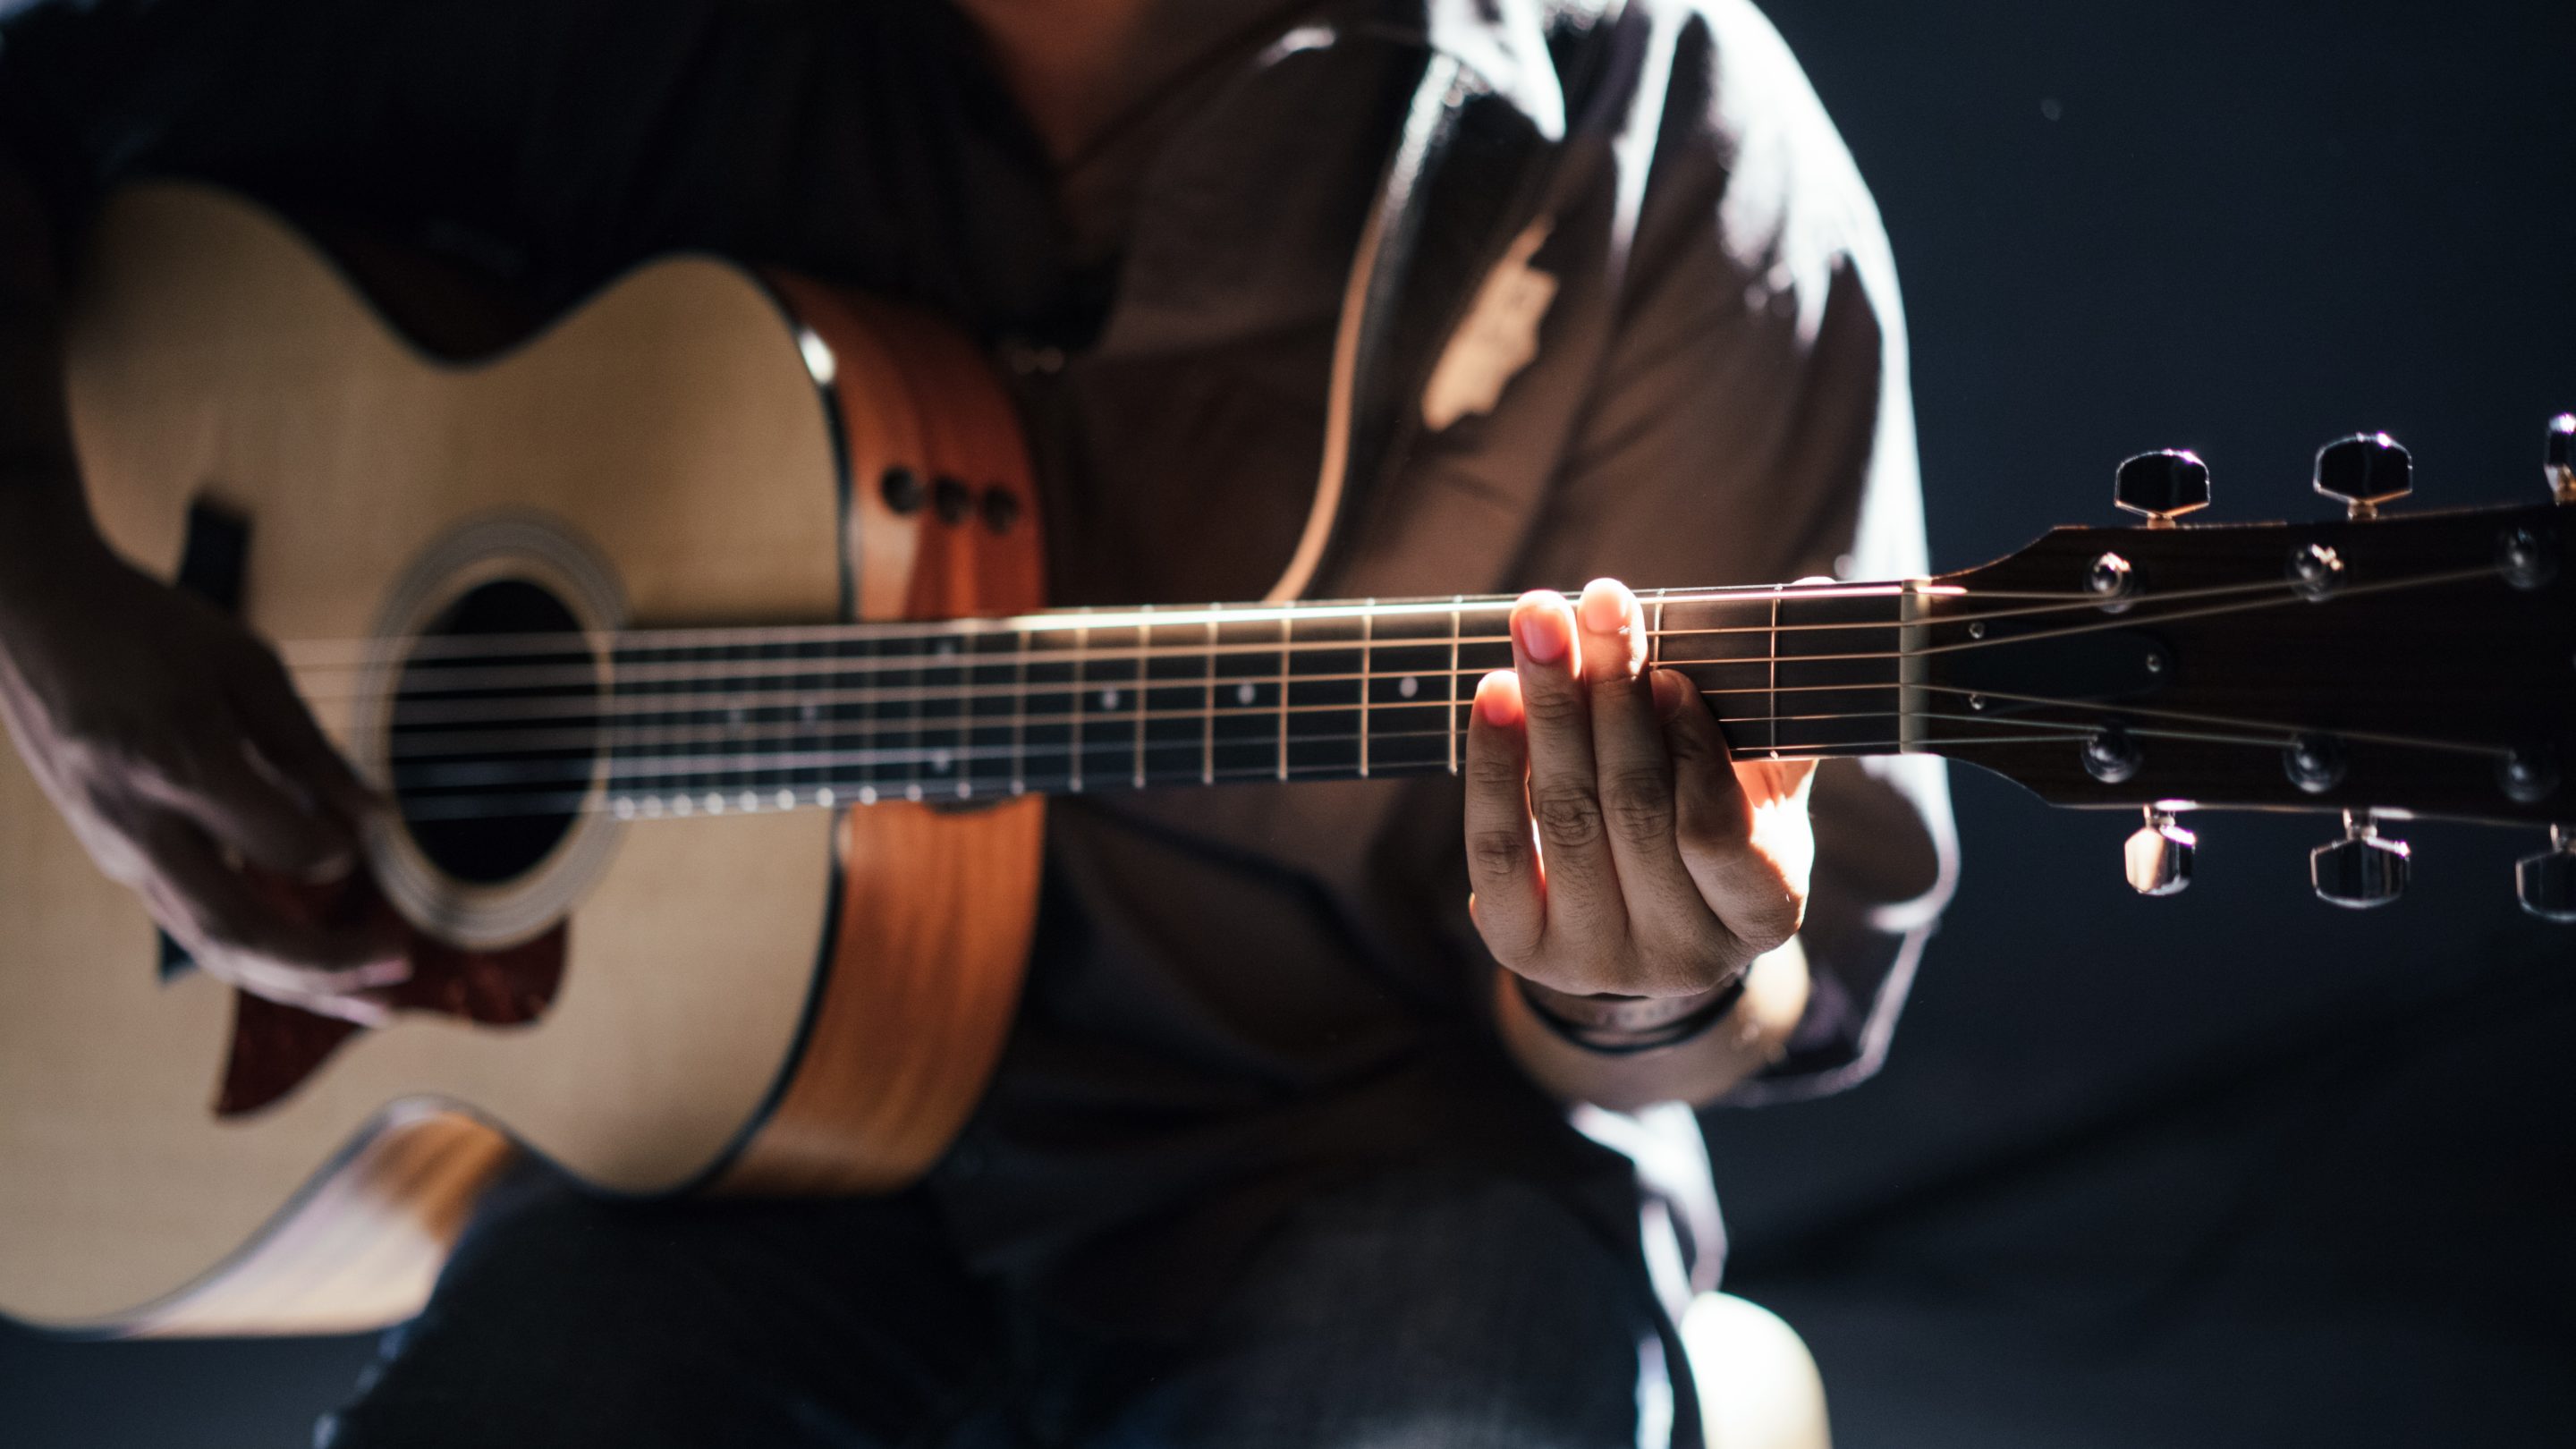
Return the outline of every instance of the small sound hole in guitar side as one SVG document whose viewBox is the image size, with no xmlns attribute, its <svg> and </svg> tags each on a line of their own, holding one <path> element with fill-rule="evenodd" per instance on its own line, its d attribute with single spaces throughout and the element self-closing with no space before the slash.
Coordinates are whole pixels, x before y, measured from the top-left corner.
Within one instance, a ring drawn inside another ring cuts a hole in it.
<svg viewBox="0 0 2576 1449">
<path fill-rule="evenodd" d="M 549 589 L 529 580 L 503 577 L 465 592 L 420 634 L 399 674 L 390 712 L 389 747 L 393 793 L 406 828 L 423 855 L 446 876 L 472 886 L 498 886 L 519 878 L 545 861 L 577 823 L 595 771 L 606 699 L 605 682 L 573 611 Z"/>
</svg>

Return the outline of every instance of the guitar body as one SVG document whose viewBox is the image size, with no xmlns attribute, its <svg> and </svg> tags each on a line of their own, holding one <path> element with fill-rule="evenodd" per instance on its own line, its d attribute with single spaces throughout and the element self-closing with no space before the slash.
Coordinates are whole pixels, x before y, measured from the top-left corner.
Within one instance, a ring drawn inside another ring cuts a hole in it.
<svg viewBox="0 0 2576 1449">
<path fill-rule="evenodd" d="M 728 798 L 685 827 L 583 811 L 550 840 L 423 844 L 395 825 L 376 844 L 384 895 L 420 928 L 426 972 L 391 1027 L 358 1033 L 254 1003 L 197 971 L 162 972 L 153 925 L 133 895 L 102 877 L 12 751 L 0 751 L 0 1314 L 48 1327 L 122 1333 L 343 1331 L 381 1324 L 416 1309 L 474 1199 L 520 1144 L 608 1193 L 872 1191 L 904 1184 L 935 1160 L 980 1095 L 1011 1015 L 1033 920 L 1043 806 L 1035 796 L 959 813 L 913 804 L 790 813 Z M 585 630 L 959 616 L 1036 608 L 1044 586 L 1028 467 L 1012 413 L 969 344 L 901 311 L 699 258 L 650 265 L 512 351 L 465 365 L 430 358 L 396 335 L 331 263 L 267 212 L 207 190 L 160 186 L 119 197 L 98 229 L 73 320 L 69 361 L 76 435 L 97 521 L 128 559 L 173 578 L 213 516 L 233 527 L 244 620 L 271 640 L 360 641 L 420 634 L 487 585 L 532 584 Z M 384 712 L 324 690 L 315 711 L 366 774 L 386 778 Z M 972 482 L 978 507 L 919 506 L 878 483 L 890 469 Z"/>
</svg>

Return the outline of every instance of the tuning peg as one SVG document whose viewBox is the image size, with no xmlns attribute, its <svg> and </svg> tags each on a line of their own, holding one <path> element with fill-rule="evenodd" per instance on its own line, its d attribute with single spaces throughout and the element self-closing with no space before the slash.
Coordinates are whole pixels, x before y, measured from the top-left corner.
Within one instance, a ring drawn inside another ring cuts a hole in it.
<svg viewBox="0 0 2576 1449">
<path fill-rule="evenodd" d="M 2355 434 L 2327 444 L 2316 456 L 2314 483 L 2316 492 L 2345 502 L 2351 519 L 2360 520 L 2374 518 L 2380 506 L 2411 493 L 2411 454 L 2385 433 Z"/>
<path fill-rule="evenodd" d="M 2167 896 L 2180 893 L 2191 884 L 2196 834 L 2178 825 L 2172 812 L 2150 806 L 2145 811 L 2145 824 L 2127 839 L 2124 851 L 2125 874 L 2133 889 L 2145 896 Z"/>
<path fill-rule="evenodd" d="M 2160 450 L 2131 457 L 2119 465 L 2115 477 L 2115 503 L 2120 509 L 2146 517 L 2148 527 L 2170 527 L 2179 516 L 2206 507 L 2210 501 L 2210 473 L 2207 465 L 2192 452 L 2180 450 Z"/>
<path fill-rule="evenodd" d="M 2311 851 L 2312 884 L 2318 896 L 2329 903 L 2355 909 L 2374 907 L 2394 901 L 2408 885 L 2411 852 L 2405 843 L 2380 837 L 2370 811 L 2344 811 L 2345 837 Z"/>
<path fill-rule="evenodd" d="M 2560 414 L 2548 426 L 2544 457 L 2545 479 L 2556 501 L 2562 504 L 2576 504 L 2576 414 Z"/>
<path fill-rule="evenodd" d="M 2563 924 L 2576 924 L 2576 826 L 2552 826 L 2550 850 L 2519 861 L 2516 872 L 2517 895 L 2524 910 L 2542 919 Z"/>
</svg>

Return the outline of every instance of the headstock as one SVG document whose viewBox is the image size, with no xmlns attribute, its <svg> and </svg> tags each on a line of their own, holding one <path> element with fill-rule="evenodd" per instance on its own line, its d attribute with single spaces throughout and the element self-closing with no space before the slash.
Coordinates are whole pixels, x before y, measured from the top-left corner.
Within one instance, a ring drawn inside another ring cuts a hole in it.
<svg viewBox="0 0 2576 1449">
<path fill-rule="evenodd" d="M 2316 488 L 2346 505 L 2344 518 L 2308 524 L 2181 525 L 2176 518 L 2208 502 L 2208 470 L 2191 454 L 2147 454 L 2121 466 L 2115 500 L 2147 520 L 2140 528 L 2062 528 L 2000 562 L 1938 579 L 1910 607 L 1904 656 L 1913 746 L 1986 767 L 2063 806 L 2142 809 L 2146 823 L 2128 843 L 2129 879 L 2144 894 L 2169 894 L 2188 885 L 2193 837 L 2174 817 L 2193 809 L 2301 810 L 2340 816 L 2342 830 L 2311 858 L 2318 893 L 2338 905 L 2380 905 L 2404 889 L 2409 856 L 2383 827 L 2411 817 L 2443 817 L 2548 831 L 2551 848 L 2525 862 L 2516 885 L 2527 910 L 2576 922 L 2576 417 L 2552 423 L 2546 466 L 2551 502 L 2391 517 L 2380 511 L 2409 491 L 2412 460 L 2385 434 L 2355 435 L 2320 450 Z"/>
</svg>

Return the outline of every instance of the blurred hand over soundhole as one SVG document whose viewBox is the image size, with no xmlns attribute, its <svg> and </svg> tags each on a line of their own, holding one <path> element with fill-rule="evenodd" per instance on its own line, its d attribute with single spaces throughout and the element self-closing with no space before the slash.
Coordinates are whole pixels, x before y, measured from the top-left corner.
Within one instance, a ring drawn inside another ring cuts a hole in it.
<svg viewBox="0 0 2576 1449">
<path fill-rule="evenodd" d="M 275 654 L 227 616 L 125 564 L 84 525 L 0 537 L 0 710 L 35 777 L 105 873 L 139 891 L 154 917 L 210 975 L 270 999 L 370 1025 L 389 1015 L 379 992 L 408 975 L 398 926 L 381 917 L 346 926 L 309 920 L 254 871 L 305 882 L 342 878 L 358 864 L 360 822 L 381 805 L 315 725 Z"/>
</svg>

